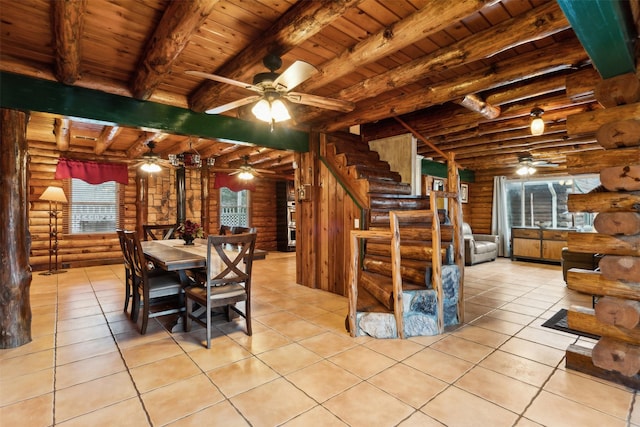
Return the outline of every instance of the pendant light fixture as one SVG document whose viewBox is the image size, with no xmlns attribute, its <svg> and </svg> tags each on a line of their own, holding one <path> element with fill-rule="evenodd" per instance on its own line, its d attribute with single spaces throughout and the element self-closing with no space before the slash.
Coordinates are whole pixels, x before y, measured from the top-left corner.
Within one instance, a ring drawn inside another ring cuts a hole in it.
<svg viewBox="0 0 640 427">
<path fill-rule="evenodd" d="M 535 136 L 539 136 L 543 134 L 545 125 L 543 119 L 540 117 L 544 114 L 544 110 L 536 107 L 532 109 L 530 114 L 532 118 L 530 125 L 531 134 Z"/>
</svg>

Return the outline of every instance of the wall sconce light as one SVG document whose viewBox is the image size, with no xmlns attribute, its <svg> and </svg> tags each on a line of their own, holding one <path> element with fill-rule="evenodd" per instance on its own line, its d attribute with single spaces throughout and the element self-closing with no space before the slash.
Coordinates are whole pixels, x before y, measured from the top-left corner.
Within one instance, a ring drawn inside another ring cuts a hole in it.
<svg viewBox="0 0 640 427">
<path fill-rule="evenodd" d="M 545 125 L 543 120 L 541 117 L 544 113 L 544 109 L 539 108 L 532 109 L 530 114 L 532 118 L 530 126 L 531 134 L 535 136 L 543 135 Z"/>
</svg>

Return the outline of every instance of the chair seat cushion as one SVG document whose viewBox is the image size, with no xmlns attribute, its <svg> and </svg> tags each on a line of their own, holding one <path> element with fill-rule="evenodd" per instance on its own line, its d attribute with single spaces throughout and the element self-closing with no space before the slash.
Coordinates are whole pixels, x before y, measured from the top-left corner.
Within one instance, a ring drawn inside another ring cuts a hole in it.
<svg viewBox="0 0 640 427">
<path fill-rule="evenodd" d="M 496 251 L 497 247 L 495 243 L 493 242 L 489 242 L 477 241 L 476 239 L 475 244 L 475 253 L 480 254 L 489 253 L 495 251 Z"/>
<path fill-rule="evenodd" d="M 166 272 L 163 274 L 156 273 L 148 276 L 149 286 L 149 290 L 154 293 L 166 291 L 174 291 L 182 288 L 182 285 L 178 276 L 173 273 L 168 273 Z"/>
<path fill-rule="evenodd" d="M 211 300 L 230 298 L 238 296 L 245 294 L 245 288 L 240 284 L 232 284 L 221 286 L 211 287 Z M 187 288 L 186 293 L 200 299 L 206 299 L 207 296 L 206 287 L 198 286 L 195 286 Z"/>
</svg>

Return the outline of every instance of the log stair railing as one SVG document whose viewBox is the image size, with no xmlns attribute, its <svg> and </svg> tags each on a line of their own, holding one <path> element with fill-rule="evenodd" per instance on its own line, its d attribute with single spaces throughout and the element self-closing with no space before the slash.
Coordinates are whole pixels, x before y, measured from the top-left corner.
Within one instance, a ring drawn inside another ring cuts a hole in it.
<svg viewBox="0 0 640 427">
<path fill-rule="evenodd" d="M 435 195 L 450 198 L 449 210 L 460 214 L 459 197 L 458 193 L 432 192 L 431 196 L 413 196 L 409 185 L 401 182 L 399 174 L 390 170 L 389 163 L 380 160 L 377 152 L 369 150 L 369 146 L 359 140 L 346 137 L 324 136 L 321 145 L 321 157 L 348 192 L 366 213 L 362 229 L 351 231 L 351 251 L 349 284 L 350 308 L 347 323 L 350 333 L 356 334 L 356 312 L 392 313 L 395 318 L 398 336 L 404 337 L 402 302 L 402 291 L 426 290 L 425 276 L 431 268 L 432 287 L 438 294 L 437 303 L 442 305 L 440 266 L 445 259 L 447 248 L 453 243 L 459 247 L 454 250 L 455 262 L 462 270 L 464 262 L 460 248 L 459 225 L 456 232 L 455 224 L 461 224 L 461 219 L 454 218 L 453 224 L 440 225 Z M 439 306 L 438 333 L 443 331 L 442 310 Z M 462 296 L 457 310 L 459 321 L 463 320 Z M 457 169 L 451 176 L 454 180 L 453 186 L 458 187 Z"/>
</svg>

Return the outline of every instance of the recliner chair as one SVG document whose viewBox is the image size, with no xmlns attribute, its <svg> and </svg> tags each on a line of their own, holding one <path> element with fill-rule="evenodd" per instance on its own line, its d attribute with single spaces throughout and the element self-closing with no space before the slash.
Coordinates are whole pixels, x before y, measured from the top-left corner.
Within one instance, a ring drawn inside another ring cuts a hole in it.
<svg viewBox="0 0 640 427">
<path fill-rule="evenodd" d="M 468 223 L 464 222 L 463 225 L 463 233 L 465 252 L 465 265 L 473 265 L 481 262 L 492 261 L 496 259 L 498 254 L 498 235 L 482 234 L 473 234 L 471 228 Z"/>
</svg>

